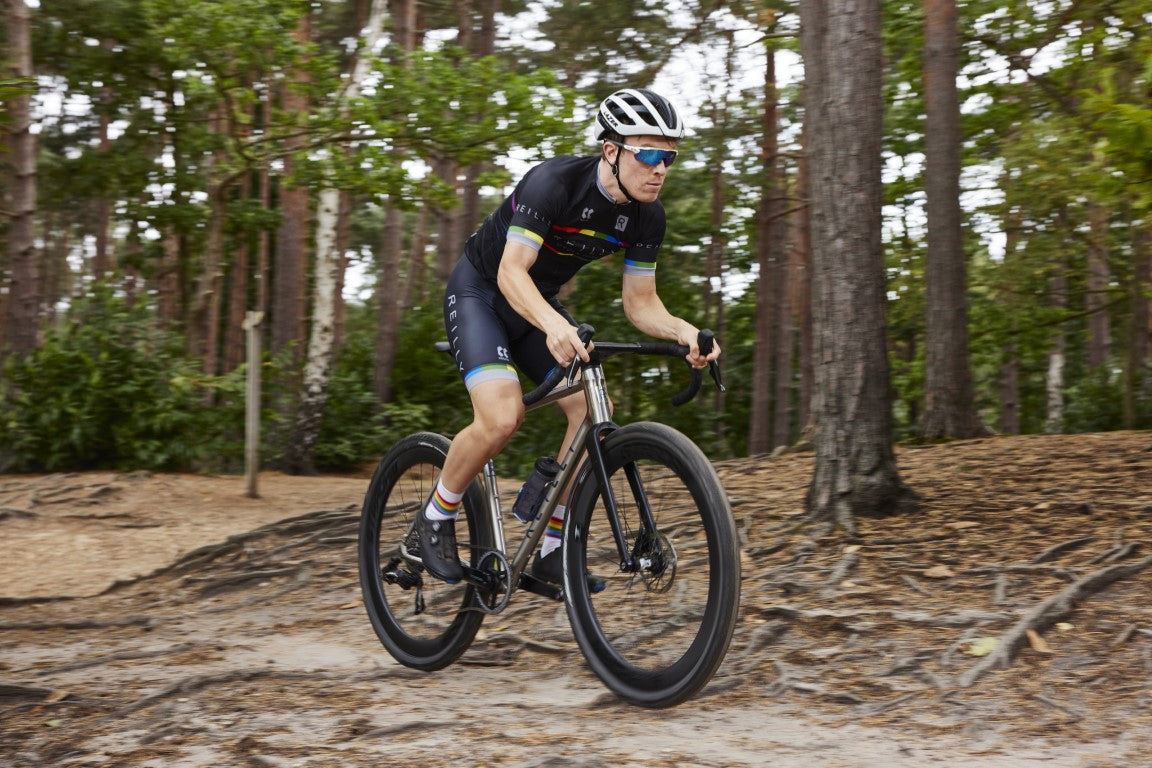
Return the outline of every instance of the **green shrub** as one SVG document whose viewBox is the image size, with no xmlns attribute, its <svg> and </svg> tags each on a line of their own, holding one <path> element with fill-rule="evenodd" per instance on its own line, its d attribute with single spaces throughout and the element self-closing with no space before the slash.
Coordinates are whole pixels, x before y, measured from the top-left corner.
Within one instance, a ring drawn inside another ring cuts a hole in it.
<svg viewBox="0 0 1152 768">
<path fill-rule="evenodd" d="M 0 471 L 39 471 L 128 468 L 188 469 L 220 447 L 203 439 L 210 430 L 211 415 L 205 404 L 205 381 L 194 364 L 183 357 L 179 336 L 159 330 L 150 308 L 142 303 L 130 305 L 107 290 L 75 302 L 34 353 L 7 364 L 0 401 Z"/>
</svg>

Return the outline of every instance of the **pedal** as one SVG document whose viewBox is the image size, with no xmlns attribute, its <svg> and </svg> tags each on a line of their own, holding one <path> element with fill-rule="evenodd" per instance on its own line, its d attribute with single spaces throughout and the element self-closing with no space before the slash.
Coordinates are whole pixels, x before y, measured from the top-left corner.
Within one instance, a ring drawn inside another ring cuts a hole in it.
<svg viewBox="0 0 1152 768">
<path fill-rule="evenodd" d="M 559 601 L 563 600 L 563 589 L 550 583 L 535 577 L 528 573 L 522 573 L 519 582 L 519 588 L 526 591 L 554 600 Z"/>
</svg>

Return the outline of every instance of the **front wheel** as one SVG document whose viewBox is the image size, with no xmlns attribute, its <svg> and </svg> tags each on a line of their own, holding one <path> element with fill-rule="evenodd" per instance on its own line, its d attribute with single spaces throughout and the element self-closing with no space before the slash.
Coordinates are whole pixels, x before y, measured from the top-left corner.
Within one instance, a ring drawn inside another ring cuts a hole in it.
<svg viewBox="0 0 1152 768">
<path fill-rule="evenodd" d="M 693 442 L 675 429 L 656 423 L 636 423 L 610 433 L 603 443 L 604 458 L 627 552 L 622 559 L 596 474 L 586 465 L 575 486 L 565 525 L 564 568 L 568 612 L 575 637 L 592 669 L 611 690 L 628 702 L 647 707 L 668 707 L 684 701 L 709 681 L 726 654 L 737 620 L 740 585 L 740 560 L 734 521 L 725 492 L 710 462 Z M 607 582 L 604 591 L 591 593 L 583 574 L 589 569 Z"/>
<path fill-rule="evenodd" d="M 378 638 L 396 660 L 407 666 L 428 671 L 440 669 L 455 661 L 470 645 L 485 615 L 478 608 L 476 589 L 466 582 L 450 586 L 427 573 L 419 561 L 419 544 L 412 527 L 434 489 L 449 446 L 448 438 L 432 433 L 416 433 L 399 441 L 379 464 L 370 483 L 362 510 L 358 545 L 360 579 L 365 607 Z M 467 489 L 456 525 L 460 561 L 476 566 L 486 551 L 492 550 L 494 538 L 481 489 L 476 481 Z"/>
</svg>

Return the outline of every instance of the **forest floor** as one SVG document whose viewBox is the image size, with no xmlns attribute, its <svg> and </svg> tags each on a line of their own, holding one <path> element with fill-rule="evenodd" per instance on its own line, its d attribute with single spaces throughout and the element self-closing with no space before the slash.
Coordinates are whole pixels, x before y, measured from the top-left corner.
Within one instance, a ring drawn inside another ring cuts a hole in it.
<svg viewBox="0 0 1152 768">
<path fill-rule="evenodd" d="M 918 514 L 860 520 L 857 535 L 823 532 L 805 525 L 802 504 L 814 457 L 792 454 L 719 463 L 743 537 L 743 612 L 729 653 L 715 678 L 697 697 L 674 709 L 649 711 L 621 704 L 589 672 L 570 634 L 562 605 L 523 593 L 503 615 L 488 618 L 473 646 L 456 665 L 429 675 L 398 666 L 377 642 L 360 603 L 355 551 L 358 510 L 368 478 L 260 476 L 261 499 L 247 499 L 242 478 L 108 473 L 0 477 L 0 764 L 7 766 L 325 766 L 696 766 L 1013 768 L 1020 765 L 1098 768 L 1152 764 L 1152 432 L 1069 436 L 1000 437 L 897 450 L 901 476 L 923 499 Z"/>
</svg>

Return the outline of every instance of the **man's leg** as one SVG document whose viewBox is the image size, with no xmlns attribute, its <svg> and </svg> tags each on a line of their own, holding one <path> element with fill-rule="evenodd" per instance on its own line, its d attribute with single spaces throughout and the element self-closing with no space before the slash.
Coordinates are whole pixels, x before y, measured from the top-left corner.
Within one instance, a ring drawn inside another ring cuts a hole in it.
<svg viewBox="0 0 1152 768">
<path fill-rule="evenodd" d="M 562 581 L 562 568 L 559 551 L 562 542 L 563 522 L 566 515 L 566 503 L 558 503 L 549 521 L 540 550 L 533 564 L 532 573 L 539 578 L 555 583 Z M 567 418 L 567 429 L 560 448 L 559 459 L 564 457 L 587 413 L 587 402 L 582 390 L 556 402 Z M 600 578 L 589 574 L 588 581 L 590 591 L 598 592 L 604 589 L 605 584 Z M 571 479 L 568 485 L 561 490 L 560 499 L 566 501 L 571 490 Z"/>
<path fill-rule="evenodd" d="M 469 391 L 475 413 L 473 421 L 456 435 L 451 444 L 438 483 L 421 517 L 421 550 L 423 562 L 431 574 L 450 583 L 458 582 L 463 574 L 456 549 L 454 524 L 466 489 L 488 460 L 500 452 L 522 422 L 524 412 L 521 389 L 517 381 L 493 380 L 478 384 Z"/>
</svg>

